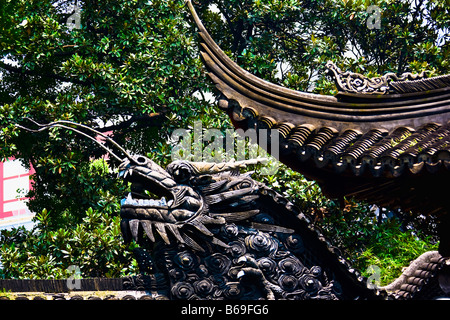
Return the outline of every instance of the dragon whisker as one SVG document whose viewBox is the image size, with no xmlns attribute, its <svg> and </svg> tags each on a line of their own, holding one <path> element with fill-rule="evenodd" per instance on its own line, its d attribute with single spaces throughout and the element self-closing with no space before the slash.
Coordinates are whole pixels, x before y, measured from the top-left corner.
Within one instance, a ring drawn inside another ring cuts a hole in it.
<svg viewBox="0 0 450 320">
<path fill-rule="evenodd" d="M 17 124 L 15 124 L 16 127 L 27 131 L 35 133 L 43 131 L 52 128 L 57 127 L 62 128 L 73 131 L 81 135 L 86 137 L 95 142 L 106 151 L 119 161 L 124 161 L 120 157 L 116 155 L 113 151 L 108 148 L 102 143 L 95 138 L 78 129 L 71 127 L 65 124 L 74 125 L 91 131 L 96 134 L 100 136 L 109 142 L 125 155 L 129 160 L 134 161 L 133 159 L 124 148 L 108 136 L 101 132 L 85 125 L 65 120 L 60 120 L 48 123 L 49 124 L 41 124 L 34 120 L 30 118 L 25 118 L 41 128 L 38 129 L 33 129 Z"/>
</svg>

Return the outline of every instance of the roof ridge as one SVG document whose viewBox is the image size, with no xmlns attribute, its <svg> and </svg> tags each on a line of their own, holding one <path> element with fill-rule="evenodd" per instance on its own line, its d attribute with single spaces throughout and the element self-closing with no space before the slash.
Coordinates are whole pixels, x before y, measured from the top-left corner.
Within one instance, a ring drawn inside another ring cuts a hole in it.
<svg viewBox="0 0 450 320">
<path fill-rule="evenodd" d="M 413 80 L 393 81 L 389 83 L 390 88 L 396 92 L 394 93 L 407 93 L 444 88 L 450 86 L 450 75 L 440 75 L 435 77 L 420 79 Z"/>
</svg>

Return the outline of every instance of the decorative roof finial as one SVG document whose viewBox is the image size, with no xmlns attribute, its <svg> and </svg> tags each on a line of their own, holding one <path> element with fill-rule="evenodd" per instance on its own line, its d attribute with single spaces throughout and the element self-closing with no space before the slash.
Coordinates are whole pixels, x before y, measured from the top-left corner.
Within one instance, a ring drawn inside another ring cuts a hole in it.
<svg viewBox="0 0 450 320">
<path fill-rule="evenodd" d="M 340 91 L 352 93 L 375 94 L 385 94 L 398 93 L 406 90 L 400 90 L 396 86 L 392 86 L 392 83 L 396 83 L 403 82 L 408 83 L 407 80 L 422 80 L 426 78 L 427 71 L 422 71 L 419 75 L 407 72 L 398 77 L 395 73 L 386 73 L 385 75 L 378 77 L 370 78 L 358 73 L 354 73 L 349 71 L 344 72 L 337 67 L 332 61 L 328 61 L 326 65 L 327 69 L 333 73 L 335 82 L 338 89 Z M 423 82 L 423 84 L 430 82 L 430 81 Z M 427 79 L 428 81 L 435 78 Z"/>
</svg>

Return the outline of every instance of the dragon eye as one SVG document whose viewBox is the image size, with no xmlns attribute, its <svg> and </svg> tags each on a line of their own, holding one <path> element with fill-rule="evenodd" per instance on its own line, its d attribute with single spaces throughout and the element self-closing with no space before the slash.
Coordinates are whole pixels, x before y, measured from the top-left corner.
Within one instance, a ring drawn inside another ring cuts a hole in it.
<svg viewBox="0 0 450 320">
<path fill-rule="evenodd" d="M 147 162 L 147 158 L 146 158 L 143 156 L 139 156 L 135 158 L 136 162 L 141 165 L 145 165 Z"/>
<path fill-rule="evenodd" d="M 251 185 L 249 182 L 245 181 L 240 184 L 240 188 L 249 188 Z"/>
</svg>

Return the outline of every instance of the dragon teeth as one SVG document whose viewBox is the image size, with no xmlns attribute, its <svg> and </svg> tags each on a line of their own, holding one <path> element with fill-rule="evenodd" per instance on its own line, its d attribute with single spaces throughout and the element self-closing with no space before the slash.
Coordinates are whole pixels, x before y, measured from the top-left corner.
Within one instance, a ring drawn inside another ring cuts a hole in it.
<svg viewBox="0 0 450 320">
<path fill-rule="evenodd" d="M 127 233 L 129 238 L 131 238 L 136 241 L 138 241 L 139 233 L 139 225 L 140 225 L 151 242 L 155 242 L 155 238 L 154 231 L 156 231 L 164 242 L 169 245 L 170 244 L 169 233 L 175 236 L 175 237 L 179 242 L 184 243 L 184 239 L 180 233 L 178 227 L 172 224 L 167 224 L 163 222 L 160 222 L 148 220 L 143 220 L 133 219 L 129 220 L 127 219 L 121 220 L 126 223 L 128 226 L 127 230 L 122 230 L 122 233 Z"/>
<path fill-rule="evenodd" d="M 122 219 L 120 223 L 120 226 L 123 238 L 124 238 L 125 243 L 129 243 L 130 242 L 132 237 L 129 225 L 129 220 L 127 219 Z"/>
<path fill-rule="evenodd" d="M 130 192 L 127 197 L 127 198 L 121 200 L 121 205 L 138 205 L 138 202 L 132 198 L 132 196 Z"/>
<path fill-rule="evenodd" d="M 161 237 L 165 243 L 169 245 L 170 244 L 170 240 L 169 239 L 165 228 L 165 224 L 163 223 L 158 222 L 154 222 L 154 224 L 156 228 L 156 230 Z"/>
<path fill-rule="evenodd" d="M 155 242 L 154 234 L 153 233 L 152 229 L 152 225 L 151 221 L 145 220 L 141 220 L 140 223 L 149 239 L 153 242 Z"/>
<path fill-rule="evenodd" d="M 139 220 L 135 219 L 134 219 L 133 219 L 129 221 L 130 231 L 131 229 L 132 238 L 136 241 L 138 241 L 139 222 Z"/>
<path fill-rule="evenodd" d="M 133 199 L 131 193 L 129 193 L 126 198 L 122 199 L 121 201 L 121 205 L 146 206 L 165 206 L 173 204 L 173 200 L 169 200 L 171 201 L 167 202 L 164 196 L 160 200 L 148 199 Z"/>
<path fill-rule="evenodd" d="M 155 239 L 153 231 L 153 226 L 154 226 L 157 232 L 161 237 L 166 244 L 170 244 L 170 242 L 164 223 L 151 221 L 147 220 L 141 220 L 140 223 L 149 239 L 153 242 L 155 242 Z M 131 221 L 133 221 L 132 219 L 130 222 L 130 229 L 131 227 Z M 132 233 L 133 235 L 133 230 Z"/>
<path fill-rule="evenodd" d="M 180 243 L 189 245 L 199 251 L 204 252 L 204 249 L 191 238 L 183 232 L 181 230 L 179 226 L 173 224 L 156 221 L 132 219 L 122 219 L 120 225 L 123 237 L 124 237 L 125 243 L 129 243 L 132 239 L 138 242 L 140 225 L 151 242 L 156 242 L 154 231 L 156 231 L 164 242 L 168 245 L 170 245 L 169 235 L 173 235 Z M 228 249 L 228 245 L 213 237 L 212 239 L 212 243 L 220 245 Z"/>
</svg>

